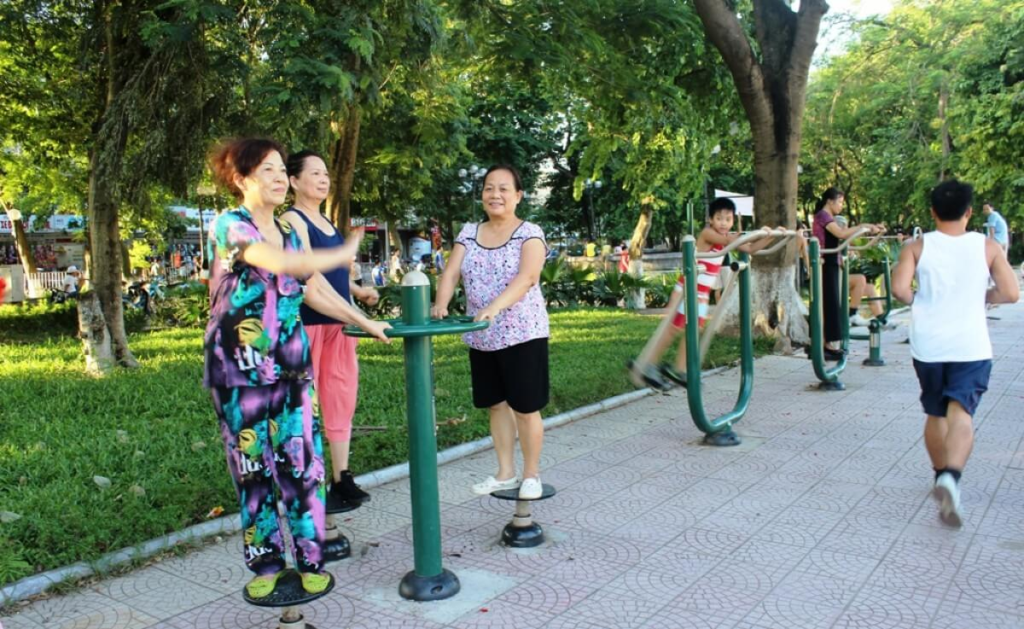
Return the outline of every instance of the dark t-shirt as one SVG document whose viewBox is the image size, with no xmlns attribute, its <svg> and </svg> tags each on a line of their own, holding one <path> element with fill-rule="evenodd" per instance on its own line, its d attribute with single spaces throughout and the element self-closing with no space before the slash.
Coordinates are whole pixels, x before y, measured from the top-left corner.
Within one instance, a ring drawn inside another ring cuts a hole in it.
<svg viewBox="0 0 1024 629">
<path fill-rule="evenodd" d="M 828 210 L 823 208 L 814 214 L 813 221 L 813 235 L 817 238 L 822 249 L 833 249 L 839 246 L 840 240 L 825 228 L 829 224 L 835 222 L 834 218 Z M 831 254 L 822 254 L 822 264 L 839 265 L 839 253 L 833 253 Z"/>
</svg>

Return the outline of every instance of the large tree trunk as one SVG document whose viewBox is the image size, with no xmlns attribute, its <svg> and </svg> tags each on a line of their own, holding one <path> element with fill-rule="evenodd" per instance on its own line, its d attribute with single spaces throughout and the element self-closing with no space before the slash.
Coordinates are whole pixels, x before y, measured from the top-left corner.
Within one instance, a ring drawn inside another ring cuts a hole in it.
<svg viewBox="0 0 1024 629">
<path fill-rule="evenodd" d="M 341 136 L 336 142 L 333 149 L 332 180 L 331 192 L 328 201 L 329 215 L 337 227 L 346 235 L 351 229 L 351 200 L 358 149 L 361 121 L 361 112 L 358 103 L 354 101 L 348 107 L 347 115 L 341 131 Z"/>
<path fill-rule="evenodd" d="M 88 199 L 90 260 L 90 282 L 100 308 L 79 321 L 89 324 L 89 329 L 81 329 L 83 341 L 88 345 L 93 338 L 110 345 L 116 365 L 132 368 L 139 366 L 129 348 L 125 327 L 121 288 L 122 266 L 121 244 L 117 202 L 114 194 L 116 179 L 120 172 L 130 123 L 125 116 L 116 114 L 112 108 L 118 87 L 114 28 L 111 22 L 112 7 L 108 5 L 105 9 L 105 51 L 107 72 L 104 78 L 106 97 L 104 112 L 97 124 L 90 161 Z M 101 345 L 86 350 L 87 367 L 95 369 L 94 373 L 106 373 L 113 367 L 109 360 L 95 360 L 91 366 L 89 356 L 105 356 L 107 352 Z M 106 334 L 96 334 L 97 316 L 102 316 Z"/>
<path fill-rule="evenodd" d="M 798 261 L 796 241 L 791 241 L 789 245 L 777 254 L 764 257 L 754 256 L 752 268 L 752 308 L 756 333 L 781 337 L 778 349 L 789 352 L 791 341 L 804 344 L 809 342 L 809 326 L 801 311 L 801 298 L 795 280 Z M 755 198 L 755 225 L 794 229 L 796 225 L 797 158 L 799 151 L 799 133 L 791 133 L 786 150 L 777 151 L 774 136 L 762 137 L 761 141 L 755 140 L 755 185 L 759 194 Z"/>
<path fill-rule="evenodd" d="M 122 296 L 122 261 L 119 223 L 116 204 L 110 199 L 108 174 L 98 164 L 97 152 L 92 156 L 89 189 L 90 242 L 91 256 L 90 280 L 93 291 L 98 298 L 101 313 L 105 321 L 108 341 L 112 346 L 114 359 L 118 365 L 131 368 L 139 366 L 129 347 L 125 328 Z M 103 351 L 96 347 L 92 353 L 99 356 Z M 98 368 L 107 368 L 108 362 L 100 362 Z M 90 339 L 82 329 L 83 341 Z M 96 326 L 90 317 L 90 325 Z"/>
<path fill-rule="evenodd" d="M 824 0 L 803 0 L 795 14 L 784 0 L 754 0 L 755 37 L 759 45 L 759 59 L 734 11 L 725 0 L 693 0 L 709 39 L 721 53 L 731 73 L 753 134 L 755 154 L 755 224 L 759 226 L 782 226 L 793 228 L 796 223 L 797 168 L 807 81 L 821 19 L 829 8 Z M 807 324 L 799 313 L 799 296 L 795 283 L 795 247 L 793 243 L 783 254 L 755 260 L 754 269 L 753 313 L 760 332 L 771 330 L 794 341 L 804 342 L 808 339 Z"/>
</svg>

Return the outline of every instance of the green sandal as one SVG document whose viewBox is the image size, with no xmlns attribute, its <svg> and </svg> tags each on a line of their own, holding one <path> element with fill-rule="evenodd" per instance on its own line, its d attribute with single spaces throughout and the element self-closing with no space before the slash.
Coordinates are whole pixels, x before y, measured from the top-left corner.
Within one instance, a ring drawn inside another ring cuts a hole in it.
<svg viewBox="0 0 1024 629">
<path fill-rule="evenodd" d="M 279 579 L 285 572 L 283 570 L 271 575 L 263 575 L 255 577 L 245 586 L 247 594 L 254 599 L 264 598 L 273 593 Z"/>
<path fill-rule="evenodd" d="M 324 591 L 330 585 L 331 579 L 330 575 L 326 573 L 321 574 L 311 573 L 300 573 L 303 589 L 309 594 L 318 594 Z"/>
</svg>

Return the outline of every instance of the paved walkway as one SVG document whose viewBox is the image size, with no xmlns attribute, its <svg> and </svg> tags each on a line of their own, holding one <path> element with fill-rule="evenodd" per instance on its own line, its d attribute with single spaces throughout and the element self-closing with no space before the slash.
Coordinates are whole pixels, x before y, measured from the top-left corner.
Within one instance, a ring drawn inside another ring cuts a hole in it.
<svg viewBox="0 0 1024 629">
<path fill-rule="evenodd" d="M 696 445 L 699 437 L 680 394 L 652 397 L 551 431 L 545 440 L 543 479 L 559 488 L 558 496 L 534 509 L 553 542 L 531 551 L 509 551 L 495 543 L 511 514 L 511 504 L 471 495 L 470 483 L 493 470 L 490 451 L 440 469 L 445 564 L 460 576 L 464 592 L 445 602 L 419 605 L 398 599 L 398 579 L 413 565 L 408 480 L 375 489 L 371 505 L 351 514 L 345 525 L 355 557 L 331 566 L 339 587 L 306 609 L 307 620 L 321 629 L 352 628 L 702 628 L 779 628 L 1020 629 L 1024 621 L 1024 304 L 995 310 L 991 328 L 997 357 L 990 389 L 978 414 L 976 449 L 963 479 L 964 530 L 943 528 L 928 493 L 932 473 L 920 437 L 922 421 L 908 347 L 889 334 L 883 369 L 862 367 L 865 342 L 844 375 L 845 393 L 809 390 L 814 380 L 808 360 L 772 356 L 758 361 L 753 405 L 739 428 L 746 442 L 738 448 L 713 449 Z M 67 596 L 41 601 L 0 622 L 5 629 L 270 628 L 275 614 L 245 605 L 239 593 L 248 576 L 243 567 L 239 536 L 181 558 L 171 559 Z M 735 398 L 735 372 L 707 378 L 709 407 L 724 409 Z"/>
</svg>

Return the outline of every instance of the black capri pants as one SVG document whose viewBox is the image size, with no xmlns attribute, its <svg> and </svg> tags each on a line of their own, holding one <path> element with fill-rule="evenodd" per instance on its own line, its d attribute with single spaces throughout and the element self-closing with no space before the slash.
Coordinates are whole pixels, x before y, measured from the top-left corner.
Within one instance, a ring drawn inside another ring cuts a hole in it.
<svg viewBox="0 0 1024 629">
<path fill-rule="evenodd" d="M 835 342 L 840 341 L 842 337 L 839 317 L 846 313 L 840 313 L 840 266 L 836 263 L 831 263 L 826 260 L 822 266 L 823 331 L 825 342 Z"/>
<path fill-rule="evenodd" d="M 506 401 L 513 411 L 523 414 L 539 411 L 547 405 L 550 393 L 548 339 L 540 338 L 494 351 L 483 351 L 470 348 L 469 352 L 474 406 L 478 408 L 489 408 Z"/>
</svg>

